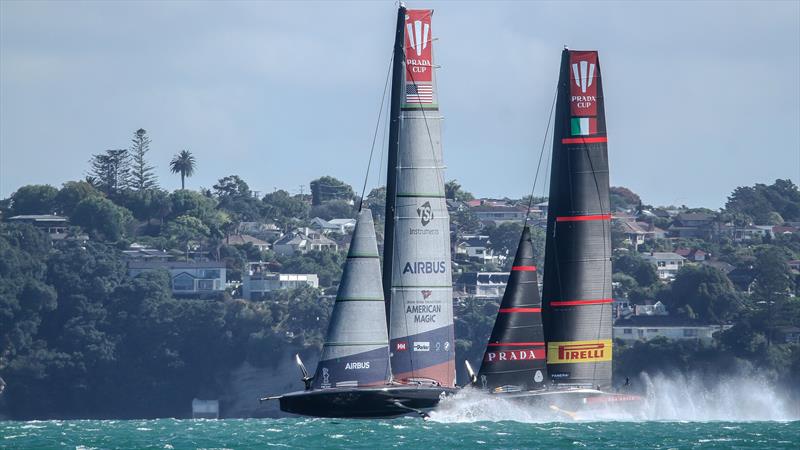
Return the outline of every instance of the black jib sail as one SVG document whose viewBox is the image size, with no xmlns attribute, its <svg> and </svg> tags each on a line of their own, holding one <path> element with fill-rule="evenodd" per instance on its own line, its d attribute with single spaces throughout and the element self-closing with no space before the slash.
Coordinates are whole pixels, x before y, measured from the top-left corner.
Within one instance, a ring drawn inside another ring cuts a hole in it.
<svg viewBox="0 0 800 450">
<path fill-rule="evenodd" d="M 554 383 L 564 386 L 595 387 L 607 390 L 611 385 L 612 335 L 612 285 L 608 164 L 606 128 L 600 66 L 597 51 L 574 51 L 565 49 L 562 54 L 555 118 L 545 257 L 543 299 L 543 313 L 549 375 Z"/>
<path fill-rule="evenodd" d="M 525 225 L 511 270 L 510 276 L 484 356 L 478 375 L 477 383 L 479 387 L 495 392 L 514 391 L 524 391 L 542 389 L 547 382 L 544 337 L 541 314 L 541 300 L 538 288 L 537 268 L 535 265 L 533 247 L 529 228 Z"/>
</svg>

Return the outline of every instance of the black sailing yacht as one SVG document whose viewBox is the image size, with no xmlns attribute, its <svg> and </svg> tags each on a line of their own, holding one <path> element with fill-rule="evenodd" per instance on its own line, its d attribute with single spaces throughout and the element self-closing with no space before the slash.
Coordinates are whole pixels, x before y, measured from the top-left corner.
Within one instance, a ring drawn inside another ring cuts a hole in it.
<svg viewBox="0 0 800 450">
<path fill-rule="evenodd" d="M 542 301 L 539 297 L 529 231 L 525 226 L 509 281 L 479 373 L 472 376 L 474 384 L 493 393 L 569 406 L 641 400 L 636 396 L 611 393 L 612 359 L 612 305 L 609 176 L 606 127 L 600 66 L 597 51 L 576 51 L 565 49 L 562 54 L 556 103 L 546 238 Z"/>
<path fill-rule="evenodd" d="M 455 392 L 455 349 L 453 332 L 452 291 L 449 233 L 449 216 L 445 204 L 439 116 L 432 51 L 431 22 L 432 10 L 408 10 L 401 5 L 398 11 L 392 74 L 383 269 L 382 274 L 371 212 L 366 209 L 360 211 L 317 370 L 310 376 L 297 355 L 306 390 L 263 399 L 278 399 L 282 411 L 310 416 L 356 418 L 391 417 L 414 413 L 426 416 L 425 411 L 435 407 L 443 397 Z"/>
</svg>

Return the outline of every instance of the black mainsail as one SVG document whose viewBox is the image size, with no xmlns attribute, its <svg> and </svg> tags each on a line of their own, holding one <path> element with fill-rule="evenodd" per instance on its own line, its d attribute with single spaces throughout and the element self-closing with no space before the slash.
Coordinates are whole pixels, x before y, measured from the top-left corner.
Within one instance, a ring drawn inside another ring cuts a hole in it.
<svg viewBox="0 0 800 450">
<path fill-rule="evenodd" d="M 541 299 L 539 293 L 537 271 L 535 263 L 533 246 L 529 227 L 525 225 L 512 267 L 510 276 L 478 374 L 478 387 L 496 392 L 530 391 L 544 388 L 548 380 L 545 356 L 545 346 L 541 312 Z"/>
<path fill-rule="evenodd" d="M 562 54 L 556 106 L 546 240 L 543 294 L 543 314 L 549 376 L 554 383 L 563 387 L 587 387 L 607 389 L 611 386 L 612 362 L 612 300 L 609 179 L 606 127 L 600 66 L 597 51 L 576 51 L 565 49 Z"/>
</svg>

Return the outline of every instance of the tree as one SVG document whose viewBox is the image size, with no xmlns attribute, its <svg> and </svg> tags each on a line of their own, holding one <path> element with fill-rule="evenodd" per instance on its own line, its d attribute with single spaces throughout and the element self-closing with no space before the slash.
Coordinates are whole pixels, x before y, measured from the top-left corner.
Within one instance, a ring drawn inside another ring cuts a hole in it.
<svg viewBox="0 0 800 450">
<path fill-rule="evenodd" d="M 185 249 L 186 255 L 186 260 L 188 261 L 188 255 L 192 244 L 196 244 L 200 242 L 205 238 L 209 236 L 210 232 L 209 228 L 200 220 L 195 217 L 183 215 L 178 217 L 167 225 L 165 232 L 168 237 L 176 247 Z"/>
<path fill-rule="evenodd" d="M 190 177 L 195 173 L 196 167 L 196 161 L 192 153 L 187 150 L 183 150 L 174 156 L 170 163 L 170 168 L 172 173 L 180 173 L 181 179 L 181 189 L 185 190 L 185 178 Z"/>
<path fill-rule="evenodd" d="M 55 209 L 55 200 L 58 190 L 50 185 L 27 185 L 20 188 L 12 194 L 11 215 L 38 214 L 52 214 Z"/>
<path fill-rule="evenodd" d="M 263 206 L 262 210 L 265 217 L 274 221 L 282 226 L 286 226 L 291 220 L 303 220 L 308 217 L 309 207 L 308 203 L 299 195 L 292 196 L 286 190 L 277 190 L 265 195 L 262 200 Z"/>
<path fill-rule="evenodd" d="M 158 187 L 157 178 L 153 172 L 155 167 L 147 164 L 146 155 L 149 150 L 151 140 L 146 134 L 146 130 L 140 128 L 134 134 L 130 151 L 132 156 L 131 171 L 131 188 L 140 192 L 146 190 Z"/>
<path fill-rule="evenodd" d="M 503 222 L 499 226 L 488 229 L 489 241 L 489 247 L 501 254 L 513 256 L 515 254 L 522 232 L 522 224 L 515 222 Z"/>
<path fill-rule="evenodd" d="M 78 203 L 89 197 L 102 197 L 103 193 L 99 191 L 89 183 L 85 181 L 67 181 L 58 192 L 55 198 L 55 207 L 59 212 L 68 216 L 72 215 Z"/>
<path fill-rule="evenodd" d="M 665 305 L 672 310 L 689 307 L 696 313 L 701 320 L 717 324 L 721 324 L 729 321 L 742 310 L 743 304 L 733 285 L 724 273 L 712 267 L 704 265 L 697 266 L 687 265 L 680 269 L 674 280 L 662 294 Z"/>
<path fill-rule="evenodd" d="M 251 197 L 251 191 L 247 183 L 237 175 L 230 175 L 218 180 L 217 184 L 213 185 L 213 190 L 216 197 L 220 199 L 227 198 L 246 198 Z"/>
<path fill-rule="evenodd" d="M 625 254 L 613 260 L 613 272 L 625 274 L 635 279 L 638 286 L 645 287 L 649 287 L 655 285 L 658 281 L 658 277 L 655 268 L 651 263 L 636 255 L 629 255 Z"/>
<path fill-rule="evenodd" d="M 758 302 L 763 313 L 768 342 L 772 342 L 774 335 L 774 329 L 776 325 L 789 324 L 792 317 L 786 313 L 786 308 L 795 287 L 794 277 L 787 263 L 788 256 L 785 250 L 774 246 L 765 246 L 756 253 L 754 297 Z"/>
<path fill-rule="evenodd" d="M 76 205 L 71 221 L 73 224 L 81 227 L 89 233 L 92 238 L 111 241 L 117 241 L 125 235 L 129 224 L 132 220 L 132 214 L 128 209 L 118 206 L 111 201 L 103 197 L 90 196 L 84 199 Z"/>
<path fill-rule="evenodd" d="M 466 201 L 474 200 L 474 196 L 470 193 L 466 191 L 462 190 L 462 186 L 455 179 L 449 181 L 445 183 L 445 197 L 448 199 L 467 202 Z"/>
<path fill-rule="evenodd" d="M 342 200 L 333 200 L 320 205 L 313 206 L 310 211 L 309 215 L 312 217 L 319 217 L 326 220 L 329 220 L 337 218 L 351 218 L 355 217 L 356 213 L 354 206 L 347 202 Z"/>
<path fill-rule="evenodd" d="M 641 198 L 629 189 L 624 187 L 611 187 L 609 190 L 611 210 L 618 210 L 627 211 L 639 209 L 642 203 Z"/>
<path fill-rule="evenodd" d="M 112 149 L 100 154 L 94 154 L 90 160 L 90 173 L 86 180 L 93 186 L 108 195 L 114 195 L 128 188 L 130 183 L 130 155 L 127 149 Z"/>
<path fill-rule="evenodd" d="M 324 176 L 310 182 L 310 186 L 312 194 L 312 205 L 316 206 L 332 200 L 341 200 L 347 202 L 354 200 L 355 194 L 351 186 L 331 176 Z"/>
</svg>

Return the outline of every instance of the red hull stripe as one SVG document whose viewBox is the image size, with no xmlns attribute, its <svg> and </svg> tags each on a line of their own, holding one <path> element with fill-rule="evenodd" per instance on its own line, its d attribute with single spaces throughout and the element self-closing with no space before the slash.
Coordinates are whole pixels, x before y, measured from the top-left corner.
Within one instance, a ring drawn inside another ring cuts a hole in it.
<svg viewBox="0 0 800 450">
<path fill-rule="evenodd" d="M 551 301 L 550 304 L 552 306 L 575 306 L 590 305 L 599 304 L 612 303 L 614 299 L 597 299 L 595 300 L 584 300 L 562 301 Z"/>
<path fill-rule="evenodd" d="M 543 342 L 514 342 L 512 343 L 488 343 L 489 348 L 490 347 L 503 346 L 530 346 L 535 347 L 539 346 L 542 347 L 546 344 Z"/>
<path fill-rule="evenodd" d="M 558 222 L 585 221 L 604 220 L 611 220 L 611 214 L 603 214 L 599 215 L 590 215 L 568 216 L 561 216 L 556 218 L 557 223 Z"/>
<path fill-rule="evenodd" d="M 537 270 L 536 266 L 512 266 L 512 271 L 535 271 Z"/>
<path fill-rule="evenodd" d="M 562 144 L 577 144 L 598 143 L 607 143 L 607 137 L 573 137 L 571 138 L 564 138 L 561 140 Z"/>
<path fill-rule="evenodd" d="M 499 311 L 501 313 L 539 313 L 541 312 L 541 308 L 531 308 L 516 307 L 512 308 L 500 308 Z"/>
</svg>

